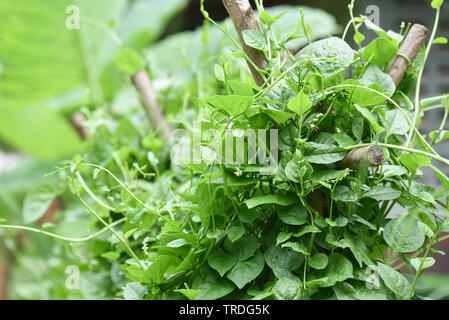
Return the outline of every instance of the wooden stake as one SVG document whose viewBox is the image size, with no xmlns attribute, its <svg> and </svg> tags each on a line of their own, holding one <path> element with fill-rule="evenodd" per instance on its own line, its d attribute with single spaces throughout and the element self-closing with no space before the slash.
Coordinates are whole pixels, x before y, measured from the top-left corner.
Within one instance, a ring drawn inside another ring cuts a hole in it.
<svg viewBox="0 0 449 320">
<path fill-rule="evenodd" d="M 240 42 L 244 51 L 258 68 L 265 70 L 267 67 L 268 63 L 263 52 L 247 46 L 243 38 L 243 30 L 252 30 L 260 32 L 259 25 L 255 14 L 248 0 L 222 0 L 225 7 L 234 24 L 239 36 Z M 248 64 L 257 85 L 262 86 L 265 82 L 257 70 L 250 64 Z"/>
<path fill-rule="evenodd" d="M 365 147 L 349 151 L 341 163 L 343 165 L 341 166 L 352 169 L 357 169 L 365 167 L 373 166 L 377 166 L 381 164 L 384 159 L 384 153 L 381 147 L 375 146 L 368 146 L 370 147 Z"/>
<path fill-rule="evenodd" d="M 415 59 L 419 51 L 427 38 L 429 34 L 428 28 L 422 25 L 418 24 L 414 24 L 411 28 L 398 53 L 390 67 L 387 73 L 391 76 L 397 88 L 398 84 L 399 85 L 411 64 Z"/>
<path fill-rule="evenodd" d="M 70 121 L 72 126 L 76 131 L 82 140 L 86 140 L 90 137 L 91 133 L 89 129 L 84 126 L 84 124 L 86 120 L 84 116 L 81 112 L 76 112 L 71 116 Z"/>
<path fill-rule="evenodd" d="M 134 85 L 137 90 L 140 94 L 142 103 L 146 114 L 154 130 L 160 130 L 164 139 L 168 139 L 170 137 L 171 131 L 166 121 L 166 118 L 164 113 L 158 102 L 149 77 L 146 70 L 141 70 L 134 74 L 131 78 Z"/>
</svg>

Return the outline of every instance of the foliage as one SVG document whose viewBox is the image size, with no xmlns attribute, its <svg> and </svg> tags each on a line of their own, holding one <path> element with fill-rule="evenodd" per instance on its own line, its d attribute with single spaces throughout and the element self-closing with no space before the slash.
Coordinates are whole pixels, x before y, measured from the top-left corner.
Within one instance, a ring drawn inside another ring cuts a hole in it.
<svg viewBox="0 0 449 320">
<path fill-rule="evenodd" d="M 361 22 L 372 28 L 366 17 L 352 18 L 359 49 L 352 49 L 344 38 L 332 37 L 314 41 L 315 26 L 299 11 L 296 24 L 281 31 L 281 21 L 288 16 L 263 8 L 262 1 L 256 1 L 262 33 L 245 33 L 246 45 L 262 50 L 268 62 L 268 69 L 259 71 L 267 84 L 263 87 L 255 86 L 245 63 L 246 56 L 238 45 L 237 37 L 228 22 L 216 24 L 202 8 L 206 21 L 202 30 L 175 36 L 156 45 L 146 56 L 163 104 L 173 125 L 193 133 L 192 120 L 200 119 L 200 132 L 216 128 L 220 133 L 219 142 L 225 142 L 226 130 L 277 129 L 279 133 L 279 160 L 274 174 L 262 174 L 265 164 L 242 165 L 238 163 L 224 163 L 217 158 L 209 163 L 171 162 L 169 158 L 174 141 L 163 141 L 141 121 L 141 111 L 125 112 L 128 102 L 126 90 L 118 93 L 111 105 L 120 105 L 113 113 L 101 108 L 86 112 L 93 136 L 83 153 L 61 164 L 53 174 L 59 177 L 58 190 L 69 206 L 57 216 L 62 222 L 48 230 L 26 228 L 49 236 L 57 257 L 53 271 L 61 276 L 62 261 L 69 261 L 80 267 L 83 276 L 80 296 L 62 289 L 63 284 L 50 283 L 51 291 L 42 297 L 153 299 L 420 299 L 419 278 L 423 270 L 432 265 L 432 255 L 442 253 L 432 249 L 448 226 L 449 179 L 440 170 L 432 166 L 442 185 L 439 190 L 416 182 L 433 160 L 449 165 L 433 148 L 446 137 L 442 126 L 427 137 L 419 132 L 419 118 L 427 109 L 418 97 L 414 104 L 407 96 L 416 81 L 418 87 L 435 33 L 407 73 L 406 80 L 397 88 L 385 72 L 400 46 L 404 33 L 386 32 L 376 27 L 377 38 L 364 46 L 359 29 Z M 379 167 L 352 169 L 342 167 L 340 162 L 350 150 L 373 145 L 383 147 L 386 161 Z M 41 186 L 27 195 L 23 222 L 37 221 L 41 207 L 47 206 L 51 188 Z M 130 73 L 140 59 L 133 53 L 121 52 L 115 59 L 116 67 Z M 217 141 L 202 139 L 197 147 L 204 152 L 219 149 Z M 449 97 L 444 95 L 431 101 L 442 108 L 449 112 Z M 299 39 L 307 44 L 294 56 L 289 50 L 291 43 Z M 394 206 L 402 208 L 404 214 L 392 220 L 389 215 Z M 0 225 L 11 232 L 25 227 Z M 410 274 L 399 272 L 402 266 L 409 268 Z M 434 1 L 438 19 L 440 2 Z M 23 287 L 15 294 L 25 297 Z"/>
</svg>

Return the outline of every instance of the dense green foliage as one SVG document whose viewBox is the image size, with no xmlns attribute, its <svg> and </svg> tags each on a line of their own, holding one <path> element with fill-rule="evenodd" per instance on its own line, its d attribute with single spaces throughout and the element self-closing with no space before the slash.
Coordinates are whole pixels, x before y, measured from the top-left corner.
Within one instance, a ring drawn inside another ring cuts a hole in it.
<svg viewBox="0 0 449 320">
<path fill-rule="evenodd" d="M 60 164 L 47 179 L 54 179 L 27 192 L 22 211 L 24 224 L 33 224 L 41 217 L 56 196 L 63 197 L 67 207 L 57 215 L 59 224 L 27 229 L 48 235 L 32 234 L 33 245 L 43 251 L 50 262 L 31 266 L 44 281 L 30 289 L 26 269 L 32 258 L 20 261 L 15 292 L 18 297 L 63 298 L 186 299 L 422 299 L 419 289 L 421 272 L 434 263 L 433 254 L 444 254 L 432 248 L 448 228 L 449 178 L 432 164 L 432 160 L 449 165 L 433 148 L 449 136 L 442 125 L 425 137 L 418 131 L 420 120 L 427 108 L 444 108 L 449 113 L 448 95 L 420 101 L 419 90 L 423 69 L 435 36 L 437 22 L 429 45 L 423 48 L 398 88 L 385 72 L 395 56 L 408 29 L 387 32 L 375 26 L 365 17 L 353 17 L 353 2 L 349 5 L 351 20 L 341 37 L 323 36 L 339 31 L 332 18 L 320 11 L 293 8 L 285 15 L 280 14 L 285 8 L 264 11 L 262 1 L 256 1 L 262 33 L 245 32 L 246 45 L 263 51 L 268 61 L 268 69 L 260 71 L 267 84 L 261 88 L 254 84 L 230 21 L 217 25 L 202 8 L 206 21 L 202 29 L 168 38 L 140 53 L 142 48 L 126 41 L 126 32 L 116 31 L 123 44 L 111 57 L 105 73 L 131 74 L 144 65 L 148 67 L 160 100 L 172 126 L 194 134 L 197 129 L 192 122 L 198 119 L 203 138 L 197 146 L 204 157 L 217 154 L 227 134 L 237 135 L 245 129 L 278 129 L 279 159 L 275 174 L 263 174 L 266 164 L 223 163 L 216 158 L 208 162 L 194 163 L 187 158 L 177 162 L 170 161 L 170 153 L 179 141 L 164 141 L 148 128 L 133 92 L 124 84 L 108 83 L 103 90 L 115 97 L 103 106 L 92 100 L 84 111 L 93 134 L 80 154 Z M 340 162 L 350 150 L 372 145 L 381 146 L 386 160 L 379 167 L 343 168 Z M 77 265 L 82 275 L 80 292 L 65 289 L 66 265 Z M 423 167 L 430 167 L 442 183 L 438 189 L 417 182 Z M 363 23 L 377 35 L 374 41 L 365 44 L 360 28 Z M 345 40 L 350 28 L 354 28 L 357 49 L 353 49 Z M 215 128 L 221 135 L 218 140 L 204 139 L 204 132 Z M 389 215 L 393 207 L 402 209 L 402 214 L 393 220 Z M 27 227 L 1 225 L 12 233 Z M 443 1 L 432 1 L 438 17 Z M 417 95 L 414 103 L 407 97 L 413 90 Z M 322 21 L 329 21 L 330 29 L 324 31 Z M 398 271 L 403 266 L 408 267 L 408 274 Z M 300 47 L 294 56 L 289 49 Z"/>
</svg>

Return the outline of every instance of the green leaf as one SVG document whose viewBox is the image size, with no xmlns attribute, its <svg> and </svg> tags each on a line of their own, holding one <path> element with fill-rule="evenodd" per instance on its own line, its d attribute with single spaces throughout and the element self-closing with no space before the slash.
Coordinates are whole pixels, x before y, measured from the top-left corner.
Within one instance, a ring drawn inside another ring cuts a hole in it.
<svg viewBox="0 0 449 320">
<path fill-rule="evenodd" d="M 120 254 L 116 252 L 112 252 L 112 251 L 110 252 L 106 252 L 101 254 L 101 257 L 112 260 L 115 260 L 119 258 L 120 256 Z"/>
<path fill-rule="evenodd" d="M 233 242 L 237 240 L 244 235 L 245 231 L 245 228 L 241 226 L 235 226 L 231 228 L 230 228 L 228 232 L 228 235 L 229 239 Z"/>
<path fill-rule="evenodd" d="M 392 187 L 381 185 L 376 185 L 370 190 L 366 193 L 365 192 L 364 197 L 368 197 L 374 199 L 378 201 L 384 201 L 393 200 L 399 198 L 401 195 L 401 191 L 392 188 Z"/>
<path fill-rule="evenodd" d="M 301 282 L 299 279 L 295 280 L 285 277 L 281 277 L 275 284 L 272 290 L 277 300 L 302 300 L 304 294 L 303 291 L 304 290 Z"/>
<path fill-rule="evenodd" d="M 311 61 L 310 63 L 318 72 L 322 74 L 324 78 L 328 78 L 345 70 L 352 62 L 354 58 L 354 53 L 351 47 L 342 39 L 335 37 L 332 37 L 314 42 L 304 48 L 295 56 L 296 60 L 323 59 L 319 61 Z"/>
<path fill-rule="evenodd" d="M 352 190 L 347 186 L 343 185 L 340 185 L 335 188 L 334 195 L 334 199 L 339 201 L 348 202 L 353 202 L 358 200 L 358 194 Z"/>
<path fill-rule="evenodd" d="M 53 186 L 47 184 L 43 184 L 35 187 L 28 193 L 24 201 L 22 214 L 25 224 L 29 224 L 35 222 L 41 218 L 46 212 L 55 198 L 57 193 Z"/>
<path fill-rule="evenodd" d="M 264 254 L 265 260 L 267 264 L 271 269 L 276 270 L 287 270 L 291 271 L 295 270 L 301 266 L 305 260 L 303 255 L 288 248 L 282 248 L 278 246 L 273 245 L 266 250 Z"/>
<path fill-rule="evenodd" d="M 440 9 L 444 2 L 444 0 L 432 0 L 431 7 L 432 5 L 432 8 L 436 9 Z"/>
<path fill-rule="evenodd" d="M 295 251 L 304 255 L 309 255 L 308 251 L 302 243 L 296 242 L 287 242 L 281 245 L 282 248 L 290 248 Z"/>
<path fill-rule="evenodd" d="M 201 292 L 195 297 L 195 300 L 215 300 L 227 295 L 233 291 L 235 287 L 232 282 L 224 278 L 220 279 L 216 279 L 208 281 L 202 282 L 193 289 L 198 290 Z"/>
<path fill-rule="evenodd" d="M 435 264 L 435 259 L 431 257 L 427 257 L 425 258 L 414 258 L 410 260 L 410 262 L 414 269 L 417 271 L 421 268 L 421 270 L 424 270 L 431 267 Z M 422 263 L 422 268 L 421 266 Z"/>
<path fill-rule="evenodd" d="M 259 196 L 248 199 L 244 202 L 247 206 L 250 210 L 251 209 L 258 206 L 266 204 L 276 204 L 282 206 L 287 206 L 291 205 L 297 201 L 296 197 L 292 195 L 283 195 L 271 194 L 269 195 Z"/>
<path fill-rule="evenodd" d="M 378 123 L 376 118 L 373 113 L 372 113 L 365 108 L 361 106 L 355 105 L 356 109 L 368 120 L 374 130 L 377 134 L 381 133 L 386 130 Z"/>
<path fill-rule="evenodd" d="M 431 159 L 428 157 L 424 155 L 415 154 L 411 153 L 403 153 L 400 157 L 400 161 L 410 172 L 415 173 L 418 168 L 423 167 L 429 166 L 431 163 Z"/>
<path fill-rule="evenodd" d="M 172 291 L 180 293 L 186 297 L 190 300 L 195 300 L 195 299 L 199 294 L 201 291 L 202 290 L 184 289 L 177 289 Z"/>
<path fill-rule="evenodd" d="M 174 248 L 178 248 L 183 246 L 187 244 L 187 240 L 183 238 L 179 238 L 181 239 L 176 239 L 166 244 L 167 247 Z"/>
<path fill-rule="evenodd" d="M 293 234 L 294 236 L 299 238 L 305 234 L 312 233 L 319 233 L 321 232 L 320 229 L 313 225 L 306 225 L 308 226 L 301 227 L 298 232 L 297 232 Z"/>
<path fill-rule="evenodd" d="M 307 221 L 307 212 L 303 206 L 297 205 L 292 205 L 294 206 L 284 207 L 280 209 L 278 214 L 280 219 L 285 223 L 291 225 L 302 225 L 306 223 Z"/>
<path fill-rule="evenodd" d="M 379 84 L 387 96 L 392 96 L 396 90 L 396 87 L 394 82 L 390 76 L 382 71 L 380 68 L 374 65 L 370 65 L 362 76 L 361 83 L 367 86 L 371 86 L 373 84 Z"/>
<path fill-rule="evenodd" d="M 136 72 L 145 68 L 141 55 L 133 49 L 126 47 L 124 47 L 115 54 L 113 58 L 115 63 L 120 70 L 128 74 L 128 75 L 132 75 L 136 73 Z"/>
<path fill-rule="evenodd" d="M 448 43 L 448 39 L 445 37 L 437 37 L 439 38 L 435 38 L 433 42 L 433 44 L 446 44 Z"/>
<path fill-rule="evenodd" d="M 277 245 L 281 244 L 285 242 L 291 238 L 292 234 L 291 232 L 280 232 L 277 237 L 276 240 L 276 245 Z"/>
<path fill-rule="evenodd" d="M 167 281 L 167 276 L 170 272 L 174 271 L 179 263 L 179 259 L 172 256 L 162 255 L 158 255 L 151 264 L 145 271 L 142 278 L 142 282 L 147 283 L 152 283 L 159 284 Z"/>
<path fill-rule="evenodd" d="M 254 97 L 244 96 L 229 96 L 218 95 L 207 98 L 206 101 L 207 103 L 218 109 L 221 109 L 227 112 L 231 116 L 235 116 L 244 112 L 252 105 L 254 101 Z"/>
<path fill-rule="evenodd" d="M 311 142 L 310 141 L 309 145 L 305 151 L 304 159 L 311 163 L 320 164 L 329 164 L 334 163 L 341 160 L 345 157 L 346 153 L 342 151 L 342 148 L 333 145 L 327 144 L 322 144 Z"/>
<path fill-rule="evenodd" d="M 265 38 L 260 32 L 253 30 L 243 30 L 242 33 L 243 38 L 246 45 L 255 49 L 264 51 L 268 49 L 267 43 Z"/>
<path fill-rule="evenodd" d="M 144 286 L 137 282 L 129 282 L 131 283 L 127 283 L 124 289 L 124 296 L 125 300 L 142 300 L 148 289 L 146 286 Z"/>
<path fill-rule="evenodd" d="M 353 267 L 351 262 L 347 258 L 340 254 L 336 253 L 332 253 L 327 257 L 329 258 L 328 265 L 325 270 L 320 271 L 319 277 L 326 277 L 328 282 L 318 284 L 318 286 L 323 287 L 329 287 L 334 286 L 337 282 L 341 282 L 354 277 L 353 274 Z"/>
<path fill-rule="evenodd" d="M 301 90 L 296 97 L 289 101 L 287 105 L 289 109 L 293 111 L 300 116 L 304 115 L 306 113 L 311 109 L 312 105 L 312 103 L 305 93 Z"/>
<path fill-rule="evenodd" d="M 399 217 L 388 222 L 384 229 L 383 236 L 387 244 L 393 249 L 397 252 L 402 253 L 408 253 L 413 252 L 420 248 L 423 244 L 425 240 L 425 235 L 419 227 L 416 218 L 409 214 L 407 215 L 403 215 Z"/>
<path fill-rule="evenodd" d="M 320 270 L 324 269 L 327 267 L 329 258 L 328 257 L 326 254 L 322 253 L 318 253 L 310 258 L 308 262 L 311 267 L 315 269 Z"/>
<path fill-rule="evenodd" d="M 220 248 L 214 248 L 209 255 L 207 260 L 210 267 L 211 267 L 215 270 L 223 277 L 225 273 L 231 269 L 237 262 L 238 258 L 238 254 L 232 253 L 228 253 Z"/>
<path fill-rule="evenodd" d="M 257 278 L 262 271 L 265 263 L 263 254 L 258 250 L 255 256 L 243 262 L 239 262 L 233 267 L 231 271 L 226 274 L 226 277 L 236 284 L 239 289 L 241 289 L 248 283 Z"/>
<path fill-rule="evenodd" d="M 258 247 L 258 239 L 253 235 L 242 237 L 234 242 L 229 241 L 231 240 L 226 239 L 224 243 L 224 248 L 227 252 L 231 252 L 236 254 L 238 258 L 238 261 L 243 261 L 247 259 L 252 256 Z"/>
<path fill-rule="evenodd" d="M 430 165 L 430 167 L 434 172 L 438 178 L 440 182 L 444 188 L 445 190 L 449 190 L 449 179 L 445 173 L 440 170 L 436 167 L 432 165 Z"/>
<path fill-rule="evenodd" d="M 368 266 L 372 264 L 372 263 L 371 259 L 367 256 L 368 249 L 362 239 L 357 238 L 356 236 L 351 234 L 346 230 L 345 230 L 344 234 L 344 238 L 349 245 L 349 248 L 353 254 L 359 264 L 360 267 L 362 267 L 364 262 Z"/>
<path fill-rule="evenodd" d="M 383 165 L 382 168 L 384 177 L 401 176 L 407 173 L 407 169 L 405 167 L 396 165 Z"/>
<path fill-rule="evenodd" d="M 371 63 L 375 64 L 377 67 L 382 68 L 392 60 L 395 56 L 398 49 L 397 45 L 389 39 L 384 37 L 379 37 L 371 42 L 362 52 L 362 58 L 366 63 L 371 57 Z"/>
<path fill-rule="evenodd" d="M 403 300 L 407 298 L 409 294 L 412 289 L 410 282 L 401 274 L 389 266 L 379 262 L 377 264 L 378 268 L 378 272 L 381 278 L 387 287 L 395 294 L 397 298 Z"/>
</svg>

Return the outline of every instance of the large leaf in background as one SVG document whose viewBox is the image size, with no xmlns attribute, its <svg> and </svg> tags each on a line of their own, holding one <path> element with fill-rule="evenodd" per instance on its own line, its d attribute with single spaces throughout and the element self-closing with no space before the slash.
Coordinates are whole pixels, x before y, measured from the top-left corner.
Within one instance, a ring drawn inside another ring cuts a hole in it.
<svg viewBox="0 0 449 320">
<path fill-rule="evenodd" d="M 212 26 L 206 31 L 201 27 L 194 31 L 176 34 L 165 39 L 154 46 L 148 51 L 147 59 L 151 64 L 152 70 L 156 79 L 155 87 L 164 88 L 168 86 L 178 85 L 186 81 L 196 80 L 199 70 L 210 70 L 209 76 L 213 76 L 214 66 L 219 60 L 213 58 L 219 56 L 223 51 L 224 46 L 234 48 L 234 44 L 217 28 Z M 306 7 L 302 7 L 306 21 L 314 30 L 313 40 L 321 38 L 329 34 L 334 34 L 339 32 L 340 28 L 337 24 L 335 18 L 322 10 Z M 271 15 L 275 15 L 288 10 L 289 12 L 283 16 L 276 22 L 272 26 L 277 37 L 282 37 L 282 31 L 287 30 L 293 32 L 298 24 L 300 14 L 298 6 L 277 6 L 264 9 Z M 229 33 L 236 39 L 238 39 L 237 34 L 230 19 L 225 20 Z M 289 42 L 289 46 L 297 48 L 306 44 L 307 40 L 300 39 Z M 240 61 L 245 65 L 244 60 L 230 56 L 228 58 Z"/>
<path fill-rule="evenodd" d="M 187 0 L 171 0 L 161 3 L 154 1 L 102 0 L 61 0 L 57 1 L 37 0 L 20 0 L 16 1 L 0 0 L 0 63 L 2 71 L 0 75 L 0 137 L 13 146 L 44 159 L 51 159 L 69 155 L 79 148 L 79 140 L 67 120 L 56 112 L 66 103 L 71 107 L 93 102 L 100 106 L 104 97 L 102 90 L 107 89 L 108 83 L 100 83 L 100 75 L 117 49 L 110 36 L 104 29 L 116 24 L 115 32 L 120 36 L 123 43 L 142 47 L 149 44 L 161 33 L 168 18 L 180 9 Z M 80 29 L 68 29 L 65 23 L 70 14 L 65 11 L 69 5 L 76 5 L 80 8 L 81 22 Z"/>
<path fill-rule="evenodd" d="M 339 33 L 341 28 L 337 23 L 336 18 L 323 10 L 304 6 L 302 6 L 302 11 L 303 9 L 305 23 L 310 26 L 313 31 L 312 40 L 315 40 Z M 285 11 L 289 11 L 277 21 L 273 23 L 272 27 L 278 39 L 281 39 L 286 32 L 293 32 L 298 25 L 300 18 L 300 14 L 299 7 L 295 6 L 277 6 L 270 8 L 265 9 L 270 15 L 275 16 Z M 287 47 L 296 50 L 307 44 L 307 38 L 302 38 L 300 39 L 296 39 L 288 42 Z"/>
</svg>

